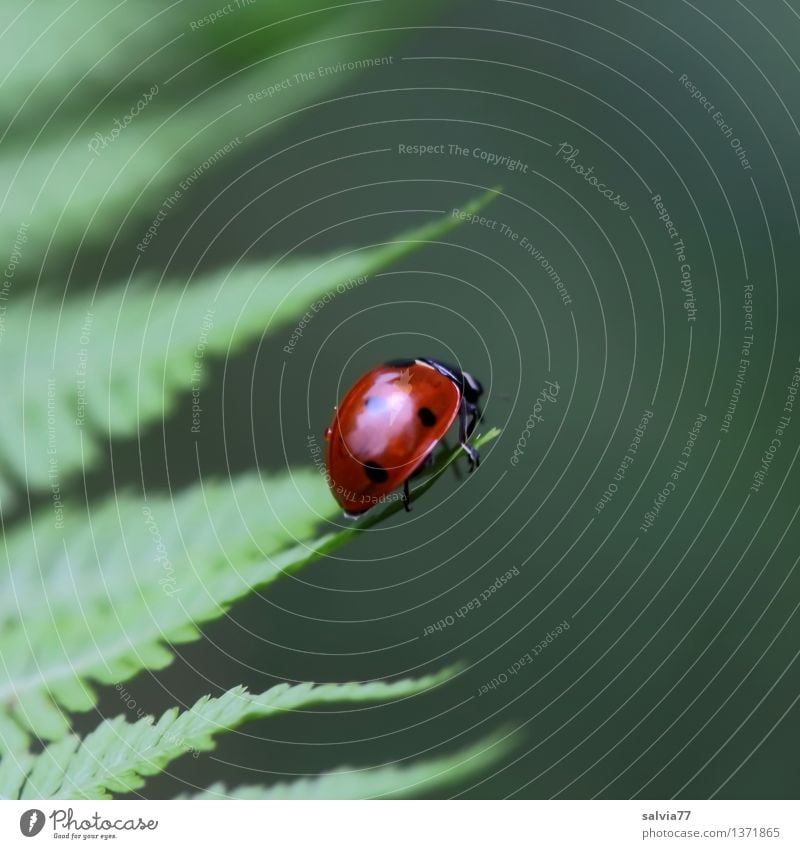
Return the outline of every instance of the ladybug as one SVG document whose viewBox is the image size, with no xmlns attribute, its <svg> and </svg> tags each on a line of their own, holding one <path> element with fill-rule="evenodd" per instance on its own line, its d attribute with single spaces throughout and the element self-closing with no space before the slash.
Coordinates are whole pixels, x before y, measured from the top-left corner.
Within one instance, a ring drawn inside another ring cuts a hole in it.
<svg viewBox="0 0 800 849">
<path fill-rule="evenodd" d="M 409 479 L 423 467 L 431 463 L 435 446 L 442 442 L 457 416 L 459 423 L 459 442 L 467 455 L 470 473 L 480 464 L 479 452 L 470 444 L 469 438 L 481 416 L 478 400 L 483 391 L 482 385 L 468 373 L 434 359 L 419 358 L 391 361 L 373 368 L 355 383 L 335 410 L 333 422 L 324 435 L 328 442 L 326 459 L 328 483 L 334 497 L 349 518 L 355 518 L 386 499 L 386 495 L 403 483 L 402 501 L 406 510 L 410 510 Z"/>
</svg>

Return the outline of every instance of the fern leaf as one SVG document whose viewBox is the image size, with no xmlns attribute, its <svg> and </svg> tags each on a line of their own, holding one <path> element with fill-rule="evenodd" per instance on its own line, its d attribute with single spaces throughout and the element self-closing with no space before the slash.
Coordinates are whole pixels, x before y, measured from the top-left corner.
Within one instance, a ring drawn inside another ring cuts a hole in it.
<svg viewBox="0 0 800 849">
<path fill-rule="evenodd" d="M 0 516 L 4 515 L 9 515 L 15 508 L 18 502 L 17 497 L 8 480 L 0 476 Z"/>
<path fill-rule="evenodd" d="M 462 784 L 471 778 L 484 774 L 511 750 L 510 738 L 497 735 L 448 755 L 435 758 L 418 759 L 407 765 L 392 764 L 360 769 L 345 767 L 314 777 L 267 786 L 245 785 L 229 790 L 220 782 L 199 793 L 180 797 L 198 800 L 239 799 L 258 800 L 347 800 L 415 797 L 441 791 L 445 787 Z"/>
<path fill-rule="evenodd" d="M 111 793 L 124 794 L 143 787 L 146 777 L 159 773 L 182 754 L 211 750 L 214 746 L 214 738 L 248 720 L 276 715 L 317 705 L 339 702 L 374 702 L 406 698 L 438 686 L 453 675 L 453 669 L 416 679 L 404 679 L 394 682 L 375 681 L 366 683 L 279 685 L 257 695 L 248 693 L 243 687 L 234 687 L 219 698 L 203 697 L 190 709 L 181 713 L 173 707 L 156 721 L 150 716 L 129 724 L 122 715 L 103 722 L 83 740 L 71 735 L 48 745 L 41 753 L 6 768 L 7 755 L 0 763 L 0 790 L 20 793 L 18 798 L 79 799 L 109 798 Z"/>
<path fill-rule="evenodd" d="M 215 272 L 195 279 L 189 287 L 176 283 L 157 285 L 141 278 L 135 287 L 115 287 L 90 300 L 89 296 L 70 298 L 64 303 L 39 299 L 9 306 L 1 346 L 7 379 L 0 411 L 0 471 L 30 490 L 64 486 L 70 474 L 93 464 L 101 438 L 127 436 L 168 413 L 180 393 L 201 382 L 205 369 L 195 372 L 196 351 L 202 343 L 205 358 L 226 355 L 265 333 L 272 333 L 303 314 L 317 298 L 352 279 L 372 275 L 430 242 L 438 239 L 461 222 L 450 215 L 407 233 L 385 244 L 367 249 L 343 250 L 329 257 L 236 267 L 225 276 Z M 474 213 L 497 194 L 490 191 L 464 208 Z M 116 329 L 124 319 L 124 344 Z"/>
<path fill-rule="evenodd" d="M 74 246 L 110 241 L 127 223 L 141 229 L 192 172 L 231 143 L 237 152 L 250 142 L 280 128 L 286 120 L 346 81 L 346 74 L 325 74 L 309 85 L 295 85 L 277 97 L 250 101 L 249 96 L 278 81 L 323 65 L 333 65 L 354 52 L 357 58 L 376 53 L 392 34 L 392 24 L 415 24 L 435 2 L 349 4 L 339 11 L 327 4 L 318 14 L 302 15 L 317 2 L 289 12 L 298 19 L 269 31 L 253 27 L 253 37 L 237 38 L 258 20 L 276 20 L 269 12 L 271 3 L 256 3 L 207 29 L 190 32 L 190 22 L 220 7 L 215 3 L 189 9 L 182 3 L 137 31 L 138 3 L 119 16 L 98 3 L 82 0 L 66 11 L 67 22 L 55 20 L 40 44 L 34 44 L 43 29 L 39 2 L 17 20 L 1 40 L 42 56 L 33 62 L 27 52 L 9 109 L 15 112 L 33 91 L 20 120 L 27 116 L 36 138 L 4 147 L 0 170 L 4 199 L 0 213 L 0 244 L 11 245 L 22 222 L 27 226 L 27 241 L 17 269 L 18 282 L 33 279 L 46 253 L 61 263 Z M 136 56 L 156 53 L 151 76 L 148 58 L 130 85 L 141 89 L 140 77 L 146 77 L 159 87 L 157 95 L 128 122 L 124 120 L 144 92 L 129 91 L 123 103 L 117 100 L 115 117 L 125 125 L 111 144 L 90 147 L 97 133 L 108 137 L 115 126 L 107 114 L 85 109 L 97 102 L 99 91 L 92 92 L 92 82 L 104 92 L 142 62 Z M 103 56 L 96 73 L 70 94 L 65 106 L 90 112 L 78 122 L 73 119 L 63 132 L 40 132 L 44 113 L 35 109 L 40 91 L 46 103 L 71 90 L 74 78 Z M 165 76 L 172 49 L 184 55 L 171 66 L 182 74 Z M 74 47 L 59 38 L 81 35 L 81 23 L 87 31 Z M 205 68 L 221 55 L 231 67 Z M 58 44 L 53 52 L 42 50 L 50 38 Z M 73 22 L 70 16 L 75 5 L 84 10 Z M 209 51 L 218 38 L 221 51 Z M 53 1 L 55 15 L 65 10 Z M 115 76 L 104 77 L 105 64 Z"/>
<path fill-rule="evenodd" d="M 305 471 L 268 480 L 251 473 L 233 481 L 208 481 L 182 491 L 173 499 L 163 497 L 146 500 L 123 494 L 87 511 L 67 510 L 64 520 L 66 537 L 54 529 L 51 511 L 43 511 L 33 521 L 8 533 L 0 557 L 0 709 L 10 710 L 19 724 L 50 740 L 65 734 L 68 722 L 58 705 L 71 712 L 90 709 L 96 701 L 87 681 L 109 684 L 126 680 L 142 668 L 160 669 L 172 659 L 163 643 L 181 643 L 198 637 L 197 625 L 223 614 L 229 603 L 282 574 L 274 556 L 299 540 L 309 539 L 318 520 L 337 512 L 323 479 L 316 471 Z"/>
<path fill-rule="evenodd" d="M 10 735 L 26 728 L 49 740 L 65 735 L 69 726 L 65 711 L 84 711 L 96 704 L 90 683 L 112 684 L 127 680 L 142 669 L 160 669 L 173 659 L 169 646 L 197 639 L 199 626 L 222 615 L 234 601 L 346 543 L 356 534 L 395 513 L 401 506 L 398 501 L 370 512 L 357 526 L 313 537 L 319 519 L 339 514 L 322 474 L 305 470 L 265 480 L 254 473 L 233 480 L 202 482 L 174 496 L 142 500 L 126 494 L 79 514 L 74 508 L 65 514 L 66 536 L 55 530 L 49 509 L 9 533 L 0 552 L 0 747 L 11 748 Z M 412 490 L 415 498 L 425 492 L 461 449 L 457 449 L 433 468 L 431 476 Z M 494 430 L 474 441 L 479 446 L 498 435 Z"/>
<path fill-rule="evenodd" d="M 5 130 L 3 145 L 35 135 L 47 117 L 50 134 L 71 115 L 85 112 L 87 103 L 93 106 L 111 93 L 117 108 L 129 98 L 132 103 L 155 82 L 164 80 L 194 58 L 197 47 L 207 45 L 207 41 L 182 38 L 187 26 L 186 16 L 179 4 L 166 7 L 157 0 L 138 0 L 136 6 L 121 4 L 112 10 L 105 4 L 83 0 L 68 6 L 55 0 L 41 1 L 24 9 L 22 3 L 8 2 L 0 6 L 0 71 L 4 96 L 0 101 L 0 124 Z"/>
<path fill-rule="evenodd" d="M 343 545 L 350 539 L 378 524 L 404 509 L 402 502 L 398 500 L 390 503 L 382 509 L 373 509 L 360 520 L 349 528 L 324 535 L 317 539 L 301 560 L 292 560 L 291 564 L 286 564 L 286 571 L 293 571 L 300 568 L 307 563 L 331 552 Z M 412 501 L 416 501 L 430 489 L 446 470 L 462 454 L 462 449 L 458 446 L 447 455 L 438 459 L 422 476 L 421 480 L 410 487 Z M 498 437 L 502 432 L 494 426 L 484 434 L 474 436 L 471 440 L 474 447 L 479 449 Z M 289 552 L 290 559 L 295 552 Z"/>
<path fill-rule="evenodd" d="M 100 0 L 81 0 L 68 6 L 57 0 L 40 0 L 34 5 L 9 0 L 0 7 L 0 76 L 4 96 L 0 101 L 0 127 L 8 128 L 3 139 L 3 146 L 36 134 L 46 116 L 48 136 L 73 130 L 86 115 L 88 103 L 94 116 L 105 119 L 96 125 L 110 132 L 114 114 L 121 120 L 142 94 L 154 84 L 162 83 L 158 111 L 175 108 L 174 97 L 186 93 L 177 85 L 165 92 L 163 83 L 191 64 L 194 89 L 209 83 L 211 76 L 242 67 L 247 60 L 283 49 L 325 22 L 327 15 L 314 13 L 331 5 L 329 0 L 304 0 L 303 4 L 282 0 L 244 5 L 208 24 L 202 17 L 221 8 L 216 1 L 201 0 L 188 9 L 181 3 L 165 4 L 159 0 L 144 0 L 112 6 Z"/>
</svg>

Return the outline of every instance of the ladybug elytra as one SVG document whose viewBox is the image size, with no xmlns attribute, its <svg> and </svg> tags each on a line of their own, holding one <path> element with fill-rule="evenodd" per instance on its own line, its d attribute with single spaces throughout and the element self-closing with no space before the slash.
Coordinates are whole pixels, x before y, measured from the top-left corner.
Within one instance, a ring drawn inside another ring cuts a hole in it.
<svg viewBox="0 0 800 849">
<path fill-rule="evenodd" d="M 471 472 L 479 463 L 479 453 L 468 440 L 481 415 L 477 401 L 483 390 L 482 385 L 468 373 L 434 359 L 418 358 L 388 362 L 374 368 L 361 377 L 347 393 L 335 412 L 332 424 L 326 431 L 328 482 L 334 497 L 349 518 L 355 518 L 380 502 L 399 485 L 403 483 L 403 505 L 409 510 L 409 478 L 433 460 L 432 452 L 458 417 L 459 441 L 467 455 Z"/>
</svg>

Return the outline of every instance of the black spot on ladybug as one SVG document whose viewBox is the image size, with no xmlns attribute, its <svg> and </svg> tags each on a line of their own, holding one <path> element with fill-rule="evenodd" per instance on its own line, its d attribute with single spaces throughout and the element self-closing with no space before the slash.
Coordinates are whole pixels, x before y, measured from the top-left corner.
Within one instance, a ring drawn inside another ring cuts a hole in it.
<svg viewBox="0 0 800 849">
<path fill-rule="evenodd" d="M 433 426 L 437 420 L 435 415 L 428 407 L 421 407 L 418 411 L 418 416 L 424 426 L 429 427 Z"/>
<path fill-rule="evenodd" d="M 386 469 L 378 463 L 374 461 L 369 461 L 364 464 L 364 469 L 367 476 L 373 483 L 381 483 L 386 481 L 389 475 Z"/>
</svg>

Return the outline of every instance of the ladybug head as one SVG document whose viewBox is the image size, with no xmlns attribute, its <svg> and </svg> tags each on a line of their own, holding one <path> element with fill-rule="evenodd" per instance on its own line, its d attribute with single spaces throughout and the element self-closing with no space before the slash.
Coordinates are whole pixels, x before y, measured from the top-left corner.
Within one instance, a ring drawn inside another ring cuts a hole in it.
<svg viewBox="0 0 800 849">
<path fill-rule="evenodd" d="M 450 378 L 459 388 L 467 402 L 475 405 L 483 392 L 483 385 L 470 374 L 455 366 L 436 360 L 423 357 L 421 361 L 434 367 L 441 373 Z"/>
<path fill-rule="evenodd" d="M 467 401 L 473 404 L 477 403 L 484 390 L 480 382 L 467 372 L 460 372 L 462 379 L 462 392 Z"/>
</svg>

